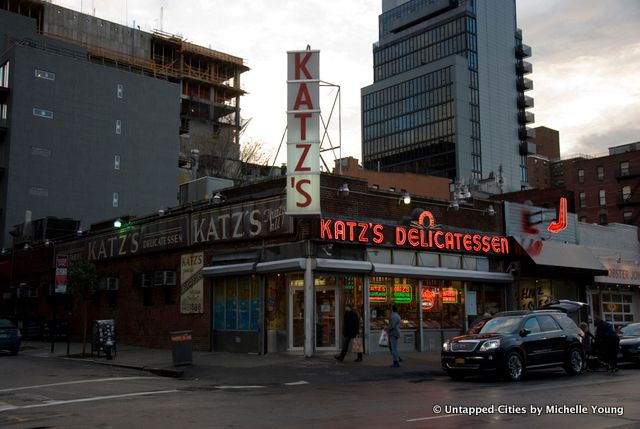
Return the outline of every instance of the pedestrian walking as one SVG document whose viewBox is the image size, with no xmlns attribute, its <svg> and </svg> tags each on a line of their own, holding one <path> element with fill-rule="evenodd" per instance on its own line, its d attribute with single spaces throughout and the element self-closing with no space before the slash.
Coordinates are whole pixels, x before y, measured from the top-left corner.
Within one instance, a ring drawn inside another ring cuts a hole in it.
<svg viewBox="0 0 640 429">
<path fill-rule="evenodd" d="M 343 361 L 348 351 L 351 341 L 358 336 L 360 328 L 360 318 L 357 312 L 353 309 L 353 305 L 350 303 L 345 303 L 345 311 L 343 321 L 343 343 L 341 353 L 338 355 L 334 356 L 336 360 Z M 363 354 L 361 350 L 357 354 L 356 362 L 361 362 L 363 359 Z"/>
<path fill-rule="evenodd" d="M 398 348 L 398 340 L 400 336 L 400 330 L 401 320 L 400 316 L 397 311 L 397 307 L 394 303 L 391 308 L 391 313 L 389 317 L 389 321 L 388 325 L 385 329 L 388 335 L 389 339 L 389 346 L 393 361 L 392 367 L 400 367 L 400 358 Z"/>
<path fill-rule="evenodd" d="M 597 349 L 603 360 L 607 365 L 609 372 L 614 373 L 618 371 L 617 362 L 617 358 L 619 347 L 619 338 L 611 324 L 596 316 L 594 324 L 596 328 L 595 341 Z"/>
</svg>

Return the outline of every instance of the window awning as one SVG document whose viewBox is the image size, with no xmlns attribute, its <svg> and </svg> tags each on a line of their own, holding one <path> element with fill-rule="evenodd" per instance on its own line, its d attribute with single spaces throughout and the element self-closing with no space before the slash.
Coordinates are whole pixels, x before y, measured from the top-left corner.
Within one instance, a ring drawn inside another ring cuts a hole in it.
<svg viewBox="0 0 640 429">
<path fill-rule="evenodd" d="M 591 252 L 588 248 L 579 245 L 547 240 L 537 240 L 517 239 L 514 240 L 519 249 L 519 253 L 530 259 L 536 266 L 559 269 L 567 268 L 587 274 L 596 275 L 600 275 L 607 274 L 607 270 Z"/>
</svg>

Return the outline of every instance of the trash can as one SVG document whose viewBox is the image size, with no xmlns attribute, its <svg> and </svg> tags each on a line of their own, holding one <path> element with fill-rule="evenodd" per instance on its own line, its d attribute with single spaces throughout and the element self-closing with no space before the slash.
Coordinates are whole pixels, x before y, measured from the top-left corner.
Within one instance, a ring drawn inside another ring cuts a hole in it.
<svg viewBox="0 0 640 429">
<path fill-rule="evenodd" d="M 175 331 L 170 333 L 172 348 L 173 366 L 192 365 L 192 330 L 187 330 L 185 331 Z"/>
</svg>

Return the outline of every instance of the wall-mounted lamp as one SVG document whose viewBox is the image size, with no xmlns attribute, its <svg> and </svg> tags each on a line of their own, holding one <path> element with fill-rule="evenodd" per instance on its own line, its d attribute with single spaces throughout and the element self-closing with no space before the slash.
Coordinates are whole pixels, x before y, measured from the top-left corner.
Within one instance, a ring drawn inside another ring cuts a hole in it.
<svg viewBox="0 0 640 429">
<path fill-rule="evenodd" d="M 46 247 L 49 247 L 52 243 L 49 239 L 46 239 L 44 243 L 45 248 Z"/>
<path fill-rule="evenodd" d="M 25 243 L 23 249 L 24 250 L 28 250 L 30 249 L 30 245 L 27 243 Z"/>
<path fill-rule="evenodd" d="M 216 192 L 212 198 L 212 202 L 215 204 L 219 204 L 223 202 L 226 199 L 224 195 L 219 192 Z"/>
<path fill-rule="evenodd" d="M 485 210 L 485 213 L 490 216 L 494 216 L 496 214 L 495 209 L 493 205 L 489 205 Z"/>
<path fill-rule="evenodd" d="M 163 209 L 159 209 L 158 211 L 158 215 L 160 216 L 164 216 L 165 214 L 165 210 Z"/>
<path fill-rule="evenodd" d="M 411 202 L 411 194 L 410 196 L 409 192 L 405 191 L 401 199 L 402 203 L 403 203 L 406 205 L 410 204 Z"/>
<path fill-rule="evenodd" d="M 459 204 L 457 199 L 455 199 L 451 201 L 448 207 L 448 209 L 451 209 L 455 211 L 459 210 Z"/>
<path fill-rule="evenodd" d="M 337 195 L 340 197 L 346 197 L 348 196 L 350 191 L 348 185 L 345 183 L 344 183 L 338 188 Z"/>
<path fill-rule="evenodd" d="M 122 226 L 122 222 L 119 218 L 114 221 L 113 226 L 116 228 L 120 228 Z"/>
<path fill-rule="evenodd" d="M 78 229 L 76 232 L 77 236 L 81 236 L 83 235 L 83 231 L 82 229 Z"/>
</svg>

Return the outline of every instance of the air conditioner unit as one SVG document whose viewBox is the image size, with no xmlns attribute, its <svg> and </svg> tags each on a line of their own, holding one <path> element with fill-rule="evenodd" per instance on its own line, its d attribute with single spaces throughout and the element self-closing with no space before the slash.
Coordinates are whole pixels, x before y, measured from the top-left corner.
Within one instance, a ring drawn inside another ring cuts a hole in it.
<svg viewBox="0 0 640 429">
<path fill-rule="evenodd" d="M 136 286 L 139 287 L 145 288 L 154 286 L 152 281 L 153 279 L 152 273 L 137 273 L 136 278 Z"/>
<path fill-rule="evenodd" d="M 107 278 L 106 289 L 107 290 L 118 290 L 119 288 L 119 280 L 118 278 L 110 277 L 111 278 Z"/>
<path fill-rule="evenodd" d="M 156 271 L 154 274 L 154 286 L 161 286 L 176 285 L 176 272 L 169 270 L 165 270 L 163 271 Z"/>
</svg>

